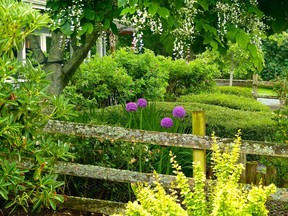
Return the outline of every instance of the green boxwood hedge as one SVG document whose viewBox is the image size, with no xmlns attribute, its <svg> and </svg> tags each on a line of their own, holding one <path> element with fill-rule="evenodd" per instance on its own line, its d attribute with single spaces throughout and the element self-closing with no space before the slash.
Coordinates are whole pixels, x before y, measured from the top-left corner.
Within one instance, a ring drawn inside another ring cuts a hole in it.
<svg viewBox="0 0 288 216">
<path fill-rule="evenodd" d="M 206 94 L 188 95 L 182 96 L 176 101 L 181 102 L 196 102 L 206 104 L 216 105 L 218 106 L 225 107 L 237 110 L 256 111 L 270 111 L 270 108 L 254 99 L 241 96 L 231 95 L 227 95 L 219 93 L 209 93 L 211 94 Z"/>
<path fill-rule="evenodd" d="M 210 135 L 215 131 L 216 136 L 229 138 L 233 138 L 239 129 L 241 129 L 243 139 L 250 140 L 257 140 L 261 141 L 266 140 L 270 141 L 274 139 L 275 135 L 275 124 L 272 119 L 273 115 L 272 112 L 266 112 L 262 111 L 256 112 L 251 111 L 237 110 L 219 106 L 206 104 L 186 102 L 156 102 L 157 109 L 161 110 L 159 117 L 159 125 L 160 123 L 160 119 L 164 117 L 172 117 L 172 111 L 175 106 L 181 105 L 186 109 L 187 113 L 186 117 L 183 119 L 181 124 L 185 124 L 185 128 L 186 133 L 191 133 L 192 129 L 192 111 L 202 110 L 205 111 L 206 117 L 206 134 Z M 103 109 L 105 110 L 100 112 L 103 123 L 111 125 L 120 125 L 124 126 L 127 125 L 127 118 L 123 118 L 124 112 L 121 106 L 114 106 Z M 94 119 L 93 122 L 101 123 L 96 119 Z M 145 119 L 142 121 L 150 121 Z"/>
<path fill-rule="evenodd" d="M 275 124 L 272 119 L 273 116 L 271 112 L 256 112 L 240 110 L 236 110 L 225 107 L 218 106 L 198 103 L 189 103 L 185 102 L 169 103 L 165 102 L 163 103 L 159 103 L 159 107 L 167 112 L 167 114 L 170 114 L 173 108 L 177 105 L 181 105 L 187 110 L 187 116 L 184 121 L 188 128 L 192 128 L 192 112 L 194 111 L 201 110 L 205 111 L 206 117 L 206 135 L 211 135 L 214 131 L 216 134 L 216 136 L 229 138 L 234 137 L 238 130 L 241 129 L 242 135 L 242 139 L 251 140 L 273 140 L 275 133 Z"/>
<path fill-rule="evenodd" d="M 214 86 L 211 92 L 214 93 L 220 93 L 230 95 L 243 96 L 241 97 L 251 98 L 252 96 L 252 86 L 251 89 L 245 87 L 233 86 Z"/>
</svg>

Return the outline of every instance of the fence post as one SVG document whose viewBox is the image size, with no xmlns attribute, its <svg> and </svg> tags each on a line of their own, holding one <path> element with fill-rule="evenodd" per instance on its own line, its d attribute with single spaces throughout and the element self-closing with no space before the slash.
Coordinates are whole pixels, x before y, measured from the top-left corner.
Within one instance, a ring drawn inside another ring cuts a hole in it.
<svg viewBox="0 0 288 216">
<path fill-rule="evenodd" d="M 205 136 L 206 135 L 205 116 L 205 112 L 203 111 L 193 111 L 192 114 L 192 131 L 193 135 Z M 206 177 L 206 150 L 198 149 L 193 149 L 193 162 L 200 162 L 202 169 Z M 193 174 L 193 178 L 195 176 L 194 172 Z"/>
<path fill-rule="evenodd" d="M 245 172 L 246 176 L 246 182 L 244 183 L 250 184 L 254 184 L 255 186 L 258 182 L 257 181 L 257 173 L 258 175 L 257 171 L 258 163 L 257 161 L 253 161 L 251 162 L 247 162 L 246 165 L 246 170 L 245 170 L 241 172 Z"/>
<path fill-rule="evenodd" d="M 258 88 L 257 90 L 258 86 L 258 74 L 253 74 L 252 90 L 253 97 L 257 99 L 258 95 Z"/>
</svg>

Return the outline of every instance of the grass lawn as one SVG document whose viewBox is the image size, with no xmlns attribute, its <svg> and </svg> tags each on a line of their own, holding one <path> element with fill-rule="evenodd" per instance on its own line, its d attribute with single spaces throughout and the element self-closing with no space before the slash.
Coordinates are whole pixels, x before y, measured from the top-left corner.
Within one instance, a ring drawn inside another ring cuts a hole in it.
<svg viewBox="0 0 288 216">
<path fill-rule="evenodd" d="M 277 94 L 272 90 L 274 89 L 269 88 L 265 88 L 262 87 L 258 88 L 258 95 L 273 96 L 277 96 Z M 250 90 L 251 90 L 252 93 L 252 87 L 242 87 Z"/>
<path fill-rule="evenodd" d="M 261 95 L 273 96 L 277 96 L 277 94 L 272 90 L 274 89 L 266 88 L 258 88 L 258 94 Z"/>
</svg>

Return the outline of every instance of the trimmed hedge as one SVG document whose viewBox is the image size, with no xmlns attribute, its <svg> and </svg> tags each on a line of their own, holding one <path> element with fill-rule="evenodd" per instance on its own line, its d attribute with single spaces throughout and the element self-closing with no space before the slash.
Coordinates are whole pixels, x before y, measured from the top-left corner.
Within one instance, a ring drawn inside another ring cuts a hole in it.
<svg viewBox="0 0 288 216">
<path fill-rule="evenodd" d="M 238 110 L 231 109 L 224 107 L 206 104 L 185 102 L 156 102 L 157 109 L 161 110 L 159 118 L 160 119 L 167 116 L 172 118 L 172 111 L 175 106 L 181 105 L 186 109 L 187 113 L 186 117 L 183 119 L 182 124 L 185 124 L 186 133 L 191 133 L 192 129 L 191 118 L 192 112 L 198 110 L 204 110 L 206 114 L 206 134 L 211 135 L 214 131 L 217 136 L 230 138 L 234 137 L 238 130 L 241 129 L 242 135 L 242 139 L 251 140 L 267 140 L 269 141 L 274 139 L 275 135 L 275 124 L 272 119 L 272 112 L 257 112 Z M 104 109 L 104 113 L 101 110 L 101 115 L 102 119 L 105 119 L 105 124 L 114 125 L 120 125 L 125 126 L 127 123 L 127 119 L 123 118 L 124 112 L 121 106 L 112 106 Z M 93 122 L 99 123 L 99 120 L 94 119 Z M 105 118 L 103 118 L 104 114 Z"/>
<path fill-rule="evenodd" d="M 251 89 L 243 87 L 235 86 L 216 86 L 212 88 L 212 93 L 220 93 L 229 95 L 233 95 L 240 96 L 248 98 L 252 98 L 252 86 Z"/>
<path fill-rule="evenodd" d="M 229 108 L 212 105 L 197 103 L 187 103 L 183 102 L 171 103 L 163 102 L 165 103 L 159 103 L 159 108 L 166 110 L 167 114 L 170 114 L 172 109 L 176 106 L 180 105 L 184 107 L 187 112 L 187 116 L 185 119 L 185 123 L 192 132 L 191 118 L 192 112 L 197 110 L 201 110 L 205 111 L 206 117 L 206 135 L 211 135 L 214 131 L 216 134 L 216 136 L 223 137 L 234 137 L 238 130 L 241 129 L 242 135 L 242 139 L 251 140 L 272 140 L 275 134 L 275 124 L 272 119 L 273 116 L 271 112 L 256 112 L 239 110 L 229 109 Z"/>
<path fill-rule="evenodd" d="M 190 95 L 182 96 L 176 101 L 181 102 L 195 102 L 214 105 L 225 107 L 238 110 L 255 111 L 270 111 L 270 108 L 254 99 L 240 96 L 232 95 L 228 95 L 217 93 L 212 93 L 208 94 L 204 94 Z"/>
</svg>

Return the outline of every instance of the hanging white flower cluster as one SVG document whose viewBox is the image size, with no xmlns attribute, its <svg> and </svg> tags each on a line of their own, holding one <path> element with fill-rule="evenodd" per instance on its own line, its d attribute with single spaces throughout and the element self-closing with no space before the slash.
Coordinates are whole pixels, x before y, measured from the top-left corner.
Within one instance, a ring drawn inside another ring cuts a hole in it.
<svg viewBox="0 0 288 216">
<path fill-rule="evenodd" d="M 216 8 L 218 20 L 217 24 L 218 24 L 217 32 L 219 36 L 219 37 L 222 41 L 227 32 L 227 26 L 230 25 L 234 25 L 237 27 L 242 25 L 243 12 L 241 8 L 241 4 L 238 0 L 234 0 L 234 1 L 229 3 L 225 2 L 217 1 L 216 6 Z"/>
<path fill-rule="evenodd" d="M 180 27 L 169 33 L 175 38 L 174 45 L 174 49 L 173 49 L 175 57 L 184 57 L 187 53 L 188 48 L 188 44 L 192 43 L 195 36 L 195 29 L 194 20 L 196 13 L 197 15 L 197 10 L 194 6 L 196 0 L 184 0 L 185 6 L 180 9 L 176 9 L 172 3 L 171 6 L 172 10 L 175 11 L 174 15 L 181 17 L 181 23 L 179 23 L 179 26 Z M 124 22 L 128 20 L 132 26 L 134 30 L 133 35 L 133 45 L 136 50 L 140 51 L 144 47 L 143 40 L 143 30 L 148 26 L 153 33 L 162 34 L 163 32 L 163 28 L 161 19 L 159 15 L 152 16 L 148 13 L 146 9 L 141 10 L 137 10 L 133 16 L 124 18 Z M 123 18 L 122 21 L 123 24 Z"/>
<path fill-rule="evenodd" d="M 184 0 L 185 5 L 186 6 L 178 10 L 177 16 L 181 17 L 181 23 L 179 23 L 179 28 L 175 29 L 172 33 L 172 34 L 175 38 L 174 42 L 173 53 L 174 57 L 179 58 L 183 58 L 187 55 L 189 54 L 189 48 L 190 46 L 193 42 L 196 35 L 194 19 L 198 12 L 196 8 L 194 7 L 195 1 L 196 0 Z"/>
<path fill-rule="evenodd" d="M 148 14 L 146 10 L 143 11 L 137 10 L 136 14 L 131 17 L 130 19 L 132 26 L 133 30 L 134 28 L 133 35 L 133 39 L 132 44 L 135 49 L 140 51 L 143 47 L 144 46 L 143 41 L 143 32 L 142 32 L 145 27 L 147 23 Z"/>
<path fill-rule="evenodd" d="M 219 36 L 219 37 L 222 41 L 227 32 L 227 26 L 229 25 L 233 25 L 237 28 L 242 28 L 245 32 L 250 33 L 256 34 L 261 32 L 266 28 L 264 24 L 256 14 L 247 13 L 247 7 L 244 6 L 244 2 L 240 0 L 231 0 L 231 2 L 227 2 L 217 1 L 216 6 L 217 15 L 218 19 L 217 26 L 218 24 L 217 32 Z M 250 0 L 250 4 L 254 6 L 257 6 L 258 4 L 257 0 Z"/>
<path fill-rule="evenodd" d="M 173 18 L 177 21 L 178 27 L 166 34 L 170 35 L 174 40 L 173 56 L 177 58 L 182 58 L 189 55 L 191 44 L 193 44 L 196 37 L 201 36 L 205 37 L 205 35 L 200 35 L 196 28 L 196 23 L 200 20 L 199 28 L 202 32 L 201 28 L 205 28 L 205 21 L 201 24 L 201 15 L 206 16 L 206 10 L 213 10 L 209 12 L 217 17 L 217 25 L 216 23 L 217 35 L 213 35 L 226 43 L 226 37 L 228 30 L 228 26 L 232 25 L 243 30 L 250 35 L 251 41 L 249 42 L 256 44 L 259 48 L 261 45 L 261 34 L 265 31 L 265 26 L 257 14 L 257 8 L 255 14 L 248 12 L 247 3 L 256 8 L 258 4 L 257 0 L 249 0 L 249 2 L 240 0 L 220 0 L 207 5 L 207 9 L 196 0 L 183 0 L 184 6 L 183 4 L 180 9 L 179 6 L 172 2 L 169 6 L 169 10 L 173 14 Z M 140 9 L 132 16 L 127 18 L 134 29 L 133 38 L 133 44 L 136 49 L 141 50 L 143 46 L 143 29 L 149 27 L 152 32 L 162 34 L 163 32 L 162 22 L 164 18 L 161 17 L 157 11 L 154 16 L 149 15 L 146 9 Z M 215 30 L 213 22 L 211 29 Z M 213 8 L 210 8 L 211 4 Z M 209 20 L 208 25 L 209 27 Z"/>
<path fill-rule="evenodd" d="M 80 20 L 83 15 L 83 11 L 84 5 L 83 0 L 72 0 L 71 5 L 69 5 L 64 9 L 62 9 L 57 13 L 52 14 L 56 16 L 53 20 L 52 26 L 51 24 L 52 29 L 56 29 L 59 28 L 64 25 L 67 25 L 67 29 L 69 27 L 72 32 L 76 31 L 80 31 L 82 29 Z M 50 10 L 50 12 L 48 9 L 48 12 L 52 13 L 54 11 Z"/>
</svg>

